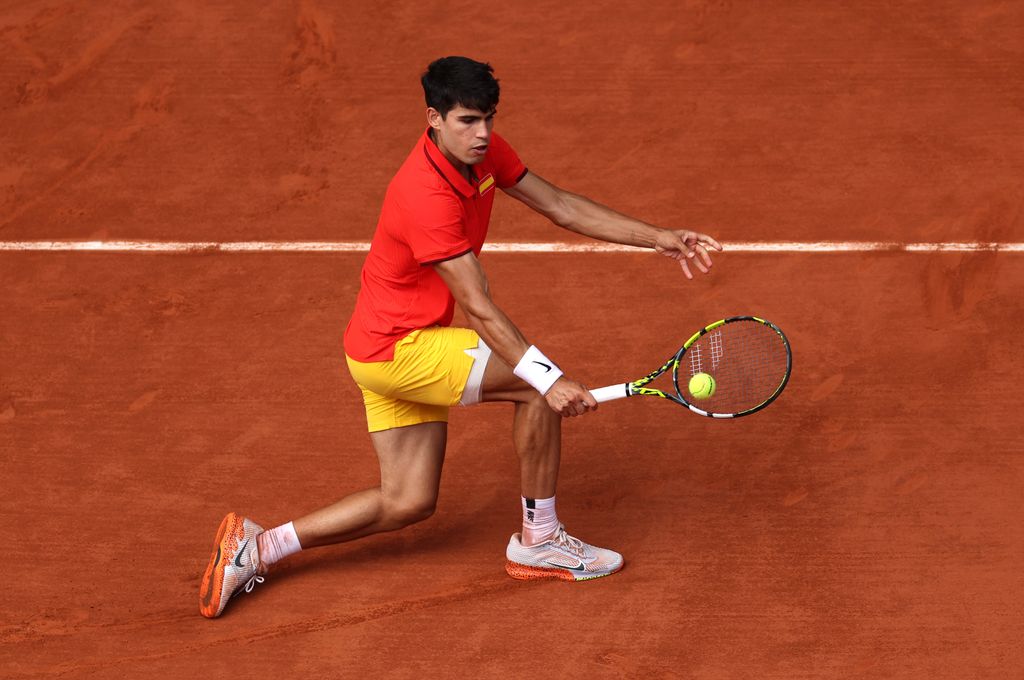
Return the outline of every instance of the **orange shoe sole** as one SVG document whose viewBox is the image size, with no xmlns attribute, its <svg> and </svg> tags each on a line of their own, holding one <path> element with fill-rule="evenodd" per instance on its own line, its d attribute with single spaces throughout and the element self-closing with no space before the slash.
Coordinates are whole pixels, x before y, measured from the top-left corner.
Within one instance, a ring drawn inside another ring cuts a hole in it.
<svg viewBox="0 0 1024 680">
<path fill-rule="evenodd" d="M 512 578 L 520 580 L 531 580 L 554 579 L 573 581 L 576 579 L 572 572 L 563 569 L 535 567 L 525 565 L 511 561 L 506 561 L 506 571 Z"/>
<path fill-rule="evenodd" d="M 224 540 L 226 535 L 234 533 L 243 526 L 239 517 L 233 512 L 224 517 L 220 525 L 215 540 L 216 548 L 202 577 L 200 592 L 200 611 L 203 616 L 209 618 L 217 617 L 221 608 L 221 598 L 225 568 L 219 568 L 224 561 L 230 560 L 231 556 L 224 556 Z"/>
<path fill-rule="evenodd" d="M 578 572 L 565 569 L 536 567 L 525 565 L 509 560 L 506 563 L 506 572 L 513 578 L 520 580 L 533 580 L 554 579 L 572 581 L 581 581 L 597 579 L 612 575 L 619 572 L 623 568 L 624 562 L 616 570 L 601 574 L 587 574 L 577 575 Z"/>
</svg>

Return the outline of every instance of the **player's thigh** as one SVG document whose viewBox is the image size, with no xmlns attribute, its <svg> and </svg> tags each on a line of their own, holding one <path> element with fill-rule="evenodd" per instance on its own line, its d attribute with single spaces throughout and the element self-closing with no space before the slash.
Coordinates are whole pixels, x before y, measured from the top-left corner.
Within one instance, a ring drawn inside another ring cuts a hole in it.
<svg viewBox="0 0 1024 680">
<path fill-rule="evenodd" d="M 403 500 L 415 504 L 436 501 L 445 454 L 447 434 L 447 422 L 427 422 L 371 433 L 370 436 L 378 457 L 381 471 L 381 490 L 387 498 L 398 501 Z"/>
<path fill-rule="evenodd" d="M 405 400 L 376 393 L 361 384 L 357 383 L 362 393 L 368 430 L 373 433 L 403 428 L 429 422 L 448 422 L 450 407 L 446 405 L 431 404 Z"/>
</svg>

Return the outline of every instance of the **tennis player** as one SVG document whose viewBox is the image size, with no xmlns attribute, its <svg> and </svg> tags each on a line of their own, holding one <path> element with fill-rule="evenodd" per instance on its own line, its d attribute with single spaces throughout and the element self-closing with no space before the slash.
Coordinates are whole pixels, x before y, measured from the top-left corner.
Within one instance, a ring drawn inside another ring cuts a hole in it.
<svg viewBox="0 0 1024 680">
<path fill-rule="evenodd" d="M 706 274 L 712 264 L 708 251 L 722 248 L 712 237 L 689 231 L 660 229 L 554 186 L 526 168 L 511 145 L 493 131 L 500 87 L 490 66 L 464 57 L 446 57 L 433 62 L 422 76 L 428 126 L 389 185 L 370 250 L 361 272 L 361 288 L 344 339 L 348 367 L 363 396 L 370 437 L 380 462 L 380 486 L 358 492 L 270 531 L 233 512 L 219 526 L 214 551 L 201 583 L 201 613 L 209 618 L 219 616 L 232 595 L 261 583 L 270 566 L 299 551 L 405 527 L 430 517 L 435 509 L 445 452 L 449 408 L 491 401 L 514 402 L 512 441 L 520 460 L 522 528 L 508 540 L 506 570 L 512 578 L 582 580 L 611 575 L 623 567 L 623 557 L 612 550 L 595 547 L 567 533 L 556 513 L 555 493 L 560 457 L 561 419 L 594 411 L 598 405 L 585 387 L 562 372 L 555 361 L 530 342 L 490 297 L 487 279 L 478 258 L 486 236 L 495 195 L 500 189 L 566 229 L 603 241 L 649 248 L 678 262 L 686 278 L 693 278 L 692 268 Z M 450 328 L 456 302 L 467 316 L 470 328 Z"/>
</svg>

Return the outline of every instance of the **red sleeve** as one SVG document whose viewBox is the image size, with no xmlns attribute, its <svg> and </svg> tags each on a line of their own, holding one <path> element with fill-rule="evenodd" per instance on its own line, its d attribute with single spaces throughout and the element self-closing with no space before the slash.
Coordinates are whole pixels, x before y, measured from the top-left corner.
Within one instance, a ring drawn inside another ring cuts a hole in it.
<svg viewBox="0 0 1024 680">
<path fill-rule="evenodd" d="M 497 133 L 493 133 L 487 155 L 493 164 L 495 180 L 499 188 L 508 188 L 514 186 L 525 176 L 527 169 L 513 148 Z"/>
<path fill-rule="evenodd" d="M 443 190 L 435 190 L 424 200 L 420 200 L 415 208 L 402 210 L 402 231 L 416 261 L 422 265 L 430 264 L 457 257 L 473 249 L 466 235 L 461 206 L 455 196 Z"/>
</svg>

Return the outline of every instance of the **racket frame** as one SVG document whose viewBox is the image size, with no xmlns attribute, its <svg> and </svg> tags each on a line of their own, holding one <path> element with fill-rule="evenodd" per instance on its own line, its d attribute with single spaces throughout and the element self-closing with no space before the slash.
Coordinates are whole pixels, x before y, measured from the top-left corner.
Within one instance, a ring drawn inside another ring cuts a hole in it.
<svg viewBox="0 0 1024 680">
<path fill-rule="evenodd" d="M 789 381 L 792 367 L 792 351 L 788 339 L 778 326 L 762 318 L 750 315 L 742 315 L 730 317 L 711 323 L 695 333 L 685 342 L 683 346 L 658 369 L 635 381 L 594 390 L 593 394 L 600 401 L 637 395 L 657 397 L 667 399 L 687 408 L 696 414 L 717 419 L 730 419 L 753 414 L 771 404 L 781 393 Z M 686 393 L 679 385 L 679 367 L 686 353 L 693 344 L 705 334 L 726 324 L 740 321 L 753 321 L 763 324 L 778 334 L 786 350 L 786 371 L 781 383 L 769 397 L 755 407 L 735 413 L 722 413 L 710 412 L 700 408 L 686 398 Z M 670 369 L 676 394 L 668 393 L 662 390 L 646 387 L 650 383 Z"/>
</svg>

